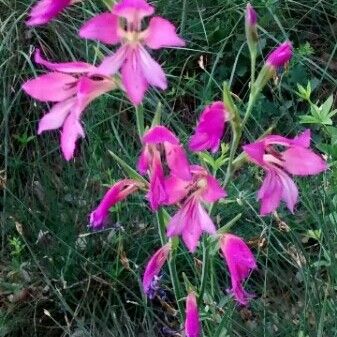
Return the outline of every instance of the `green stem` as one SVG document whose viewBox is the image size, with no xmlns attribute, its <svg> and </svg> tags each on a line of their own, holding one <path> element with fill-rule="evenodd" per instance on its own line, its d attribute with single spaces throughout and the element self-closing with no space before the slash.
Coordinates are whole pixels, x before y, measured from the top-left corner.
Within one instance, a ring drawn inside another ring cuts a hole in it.
<svg viewBox="0 0 337 337">
<path fill-rule="evenodd" d="M 184 320 L 184 307 L 180 299 L 182 298 L 181 293 L 179 280 L 175 262 L 176 253 L 176 249 L 173 244 L 173 248 L 171 252 L 170 256 L 168 260 L 168 265 L 172 284 L 175 298 L 177 303 L 181 321 L 182 323 Z M 158 228 L 161 244 L 163 245 L 167 243 L 166 236 L 165 237 L 166 223 L 164 214 L 164 210 L 160 209 L 156 214 L 157 218 Z"/>
<path fill-rule="evenodd" d="M 141 106 L 137 106 L 135 107 L 136 117 L 137 131 L 140 138 L 143 136 L 145 128 L 144 123 L 144 116 L 143 109 Z"/>
<path fill-rule="evenodd" d="M 256 52 L 251 52 L 251 77 L 250 86 L 252 87 L 255 81 L 255 76 L 256 60 Z"/>
<path fill-rule="evenodd" d="M 243 130 L 247 121 L 250 116 L 253 109 L 253 107 L 260 92 L 260 90 L 257 90 L 254 84 L 252 84 L 251 90 L 248 103 L 247 109 L 243 119 L 242 122 L 241 126 L 242 130 Z"/>
<path fill-rule="evenodd" d="M 207 243 L 207 242 L 206 238 L 203 238 L 203 248 L 202 267 L 201 282 L 199 294 L 198 296 L 199 304 L 202 303 L 203 297 L 205 291 L 207 280 L 209 265 L 209 246 Z"/>
</svg>

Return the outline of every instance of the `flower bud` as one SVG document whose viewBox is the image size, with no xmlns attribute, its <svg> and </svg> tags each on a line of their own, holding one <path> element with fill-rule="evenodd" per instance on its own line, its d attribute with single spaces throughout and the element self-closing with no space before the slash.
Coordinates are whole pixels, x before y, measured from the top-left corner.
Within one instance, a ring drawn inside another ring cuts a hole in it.
<svg viewBox="0 0 337 337">
<path fill-rule="evenodd" d="M 266 64 L 271 67 L 275 68 L 279 68 L 284 66 L 289 62 L 292 57 L 293 53 L 293 50 L 292 45 L 290 41 L 286 41 L 278 46 L 275 50 L 271 52 L 267 58 Z"/>
<path fill-rule="evenodd" d="M 247 43 L 251 54 L 256 54 L 257 48 L 258 37 L 256 25 L 257 25 L 257 14 L 253 7 L 252 7 L 250 3 L 248 3 L 246 8 L 245 17 L 245 26 Z"/>
</svg>

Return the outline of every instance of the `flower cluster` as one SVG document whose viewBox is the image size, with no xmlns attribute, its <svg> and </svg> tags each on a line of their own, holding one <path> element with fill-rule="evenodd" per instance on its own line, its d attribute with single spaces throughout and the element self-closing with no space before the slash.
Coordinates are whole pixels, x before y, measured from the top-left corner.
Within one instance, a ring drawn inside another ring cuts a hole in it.
<svg viewBox="0 0 337 337">
<path fill-rule="evenodd" d="M 45 59 L 39 49 L 35 50 L 34 61 L 48 69 L 47 73 L 28 80 L 23 85 L 23 90 L 30 96 L 39 101 L 53 103 L 51 109 L 40 119 L 37 134 L 50 130 L 61 129 L 60 147 L 66 161 L 73 158 L 77 140 L 85 136 L 81 121 L 84 110 L 93 100 L 106 93 L 121 88 L 135 107 L 141 103 L 148 88 L 153 86 L 163 90 L 167 89 L 167 79 L 162 67 L 152 57 L 149 51 L 167 47 L 184 47 L 185 41 L 177 35 L 174 24 L 159 16 L 153 16 L 155 8 L 143 0 L 121 0 L 112 6 L 111 11 L 97 15 L 84 24 L 79 31 L 79 37 L 111 45 L 120 45 L 115 52 L 104 57 L 98 66 L 85 62 L 51 62 Z M 90 213 L 90 226 L 94 229 L 102 228 L 105 224 L 111 207 L 122 201 L 135 192 L 145 192 L 151 211 L 156 212 L 160 207 L 173 206 L 178 210 L 167 222 L 165 243 L 152 255 L 146 266 L 143 276 L 143 290 L 151 299 L 158 294 L 162 268 L 175 249 L 172 238 L 179 236 L 190 253 L 195 253 L 203 232 L 213 236 L 227 265 L 231 281 L 230 293 L 240 305 L 247 305 L 253 295 L 245 291 L 243 283 L 257 267 L 257 263 L 251 251 L 243 239 L 235 235 L 218 231 L 211 217 L 208 206 L 227 196 L 227 192 L 221 182 L 203 166 L 191 163 L 181 141 L 173 132 L 163 125 L 154 125 L 141 136 L 142 149 L 137 164 L 138 178 L 120 180 L 111 186 L 97 207 Z M 309 129 L 292 139 L 279 135 L 269 135 L 242 147 L 246 158 L 266 171 L 266 175 L 258 194 L 261 216 L 275 212 L 282 199 L 293 214 L 298 198 L 298 189 L 290 175 L 299 176 L 316 175 L 328 169 L 325 160 L 310 149 L 311 134 Z M 243 121 L 229 94 L 224 96 L 224 101 L 215 101 L 204 108 L 188 144 L 189 150 L 193 152 L 209 151 L 214 154 L 218 151 L 225 132 L 226 123 L 230 122 L 233 141 L 228 160 L 228 172 L 230 178 L 232 162 L 252 105 L 265 85 L 279 69 L 287 65 L 293 56 L 292 44 L 288 41 L 281 44 L 267 56 L 266 62 L 255 79 L 255 59 L 257 55 L 257 14 L 249 3 L 246 8 L 245 23 L 246 36 L 253 67 L 251 93 L 246 114 Z M 81 0 L 40 0 L 31 10 L 27 24 L 31 27 L 47 23 L 67 7 Z M 197 292 L 191 289 L 186 298 L 185 336 L 198 337 L 201 333 L 201 325 L 197 302 Z"/>
</svg>

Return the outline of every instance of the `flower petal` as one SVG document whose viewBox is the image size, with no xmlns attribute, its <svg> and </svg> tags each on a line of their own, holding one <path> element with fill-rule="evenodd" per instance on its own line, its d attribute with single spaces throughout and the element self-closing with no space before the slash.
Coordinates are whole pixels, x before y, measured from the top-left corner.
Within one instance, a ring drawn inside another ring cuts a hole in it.
<svg viewBox="0 0 337 337">
<path fill-rule="evenodd" d="M 112 90 L 116 88 L 115 82 L 109 79 L 102 79 L 96 80 L 86 77 L 81 77 L 78 82 L 77 89 L 77 103 L 75 107 L 74 106 L 74 111 L 79 118 L 83 110 L 95 99 L 103 94 Z"/>
<path fill-rule="evenodd" d="M 165 190 L 167 195 L 167 199 L 165 201 L 165 205 L 171 205 L 177 203 L 181 200 L 186 197 L 188 190 L 188 189 L 190 182 L 187 181 L 176 177 L 177 176 L 171 176 L 165 179 Z"/>
<path fill-rule="evenodd" d="M 171 249 L 171 245 L 172 244 L 168 243 L 162 247 L 154 253 L 154 254 L 150 259 L 146 266 L 144 273 L 142 282 L 144 291 L 147 294 L 151 288 L 151 284 L 153 280 L 159 273 L 167 259 L 170 251 Z"/>
<path fill-rule="evenodd" d="M 247 154 L 248 158 L 256 164 L 262 166 L 264 166 L 264 162 L 263 158 L 265 151 L 266 145 L 265 147 L 265 142 L 261 141 L 257 141 L 257 142 L 245 145 L 243 147 L 244 152 Z"/>
<path fill-rule="evenodd" d="M 232 287 L 230 291 L 234 296 L 237 301 L 243 305 L 247 304 L 250 297 L 253 297 L 244 290 L 242 285 L 245 280 L 249 275 L 252 270 L 257 269 L 256 261 L 254 256 L 247 245 L 240 237 L 230 234 L 224 234 L 220 241 L 220 247 L 223 255 L 226 261 L 230 274 Z"/>
<path fill-rule="evenodd" d="M 86 73 L 94 70 L 96 67 L 92 65 L 85 62 L 70 62 L 60 63 L 50 62 L 43 58 L 40 49 L 36 49 L 34 56 L 34 59 L 35 63 L 39 64 L 44 66 L 50 70 L 59 72 L 68 73 Z"/>
<path fill-rule="evenodd" d="M 140 66 L 142 70 L 142 72 L 146 80 L 150 85 L 155 86 L 163 90 L 167 89 L 167 83 L 166 76 L 163 70 L 160 65 L 156 62 L 144 48 L 139 48 L 139 50 L 138 57 Z"/>
<path fill-rule="evenodd" d="M 206 178 L 207 185 L 203 193 L 202 194 L 202 199 L 207 202 L 210 203 L 217 201 L 222 198 L 226 197 L 227 195 L 226 191 L 222 188 L 218 181 L 212 176 L 208 174 Z"/>
<path fill-rule="evenodd" d="M 319 174 L 327 169 L 327 164 L 320 156 L 316 154 L 311 150 L 303 147 L 293 146 L 282 153 L 282 158 L 284 162 L 283 167 L 290 173 L 294 175 L 298 175 L 302 176 Z"/>
<path fill-rule="evenodd" d="M 25 82 L 22 87 L 25 92 L 32 97 L 38 100 L 43 101 L 57 102 L 62 101 L 73 96 L 76 92 L 76 84 L 77 80 L 75 77 L 65 74 L 54 72 L 53 72 L 39 76 L 36 78 Z"/>
<path fill-rule="evenodd" d="M 219 101 L 213 103 L 205 108 L 201 115 L 194 134 L 191 138 L 189 144 L 190 149 L 195 152 L 207 150 L 209 149 L 214 153 L 218 150 L 220 143 L 224 133 L 225 121 L 229 119 L 229 114 L 225 108 L 224 104 Z"/>
<path fill-rule="evenodd" d="M 281 170 L 277 170 L 279 171 L 277 172 L 282 184 L 282 200 L 284 200 L 285 201 L 288 208 L 293 214 L 294 212 L 294 207 L 297 202 L 298 198 L 298 191 L 297 187 L 292 179 L 285 173 Z"/>
<path fill-rule="evenodd" d="M 192 292 L 190 293 L 189 293 L 186 299 L 186 316 L 184 328 L 185 330 L 185 336 L 188 337 L 199 337 L 201 328 L 200 325 L 200 319 L 198 310 L 196 297 L 194 293 Z"/>
<path fill-rule="evenodd" d="M 157 16 L 152 18 L 150 20 L 146 38 L 144 40 L 145 44 L 150 48 L 155 49 L 172 46 L 180 47 L 185 46 L 185 41 L 177 35 L 175 26 L 167 20 L 161 17 Z"/>
<path fill-rule="evenodd" d="M 100 74 L 106 76 L 110 76 L 115 74 L 120 68 L 126 59 L 127 52 L 127 48 L 125 47 L 120 47 L 115 53 L 111 55 L 104 58 L 102 62 L 97 68 L 95 72 L 92 74 Z"/>
<path fill-rule="evenodd" d="M 148 171 L 151 159 L 151 154 L 150 156 L 149 150 L 147 146 L 145 146 L 140 155 L 137 162 L 137 171 L 143 175 L 145 175 L 147 172 Z"/>
<path fill-rule="evenodd" d="M 118 33 L 119 25 L 118 20 L 119 20 L 117 16 L 111 13 L 102 13 L 104 14 L 97 15 L 92 18 L 84 24 L 81 28 L 78 35 L 82 38 L 99 41 L 106 44 L 116 44 L 120 41 L 120 37 Z"/>
<path fill-rule="evenodd" d="M 123 200 L 132 193 L 138 189 L 141 185 L 138 181 L 130 179 L 124 179 L 117 182 L 108 190 L 104 196 L 96 209 L 91 213 L 90 218 L 90 226 L 95 229 L 100 228 L 103 224 L 108 215 L 109 209 L 113 206 L 119 202 Z"/>
<path fill-rule="evenodd" d="M 172 174 L 182 179 L 187 181 L 191 179 L 191 175 L 190 171 L 189 164 L 186 154 L 182 146 L 169 143 L 170 142 L 165 142 L 164 144 L 167 164 L 170 169 Z"/>
<path fill-rule="evenodd" d="M 137 106 L 142 102 L 145 92 L 148 87 L 148 83 L 145 78 L 140 64 L 137 50 L 129 50 L 127 54 L 126 60 L 123 64 L 121 73 L 122 75 L 122 82 L 128 96 L 132 103 Z"/>
<path fill-rule="evenodd" d="M 60 128 L 63 124 L 65 120 L 65 119 L 71 110 L 74 104 L 76 99 L 74 98 L 70 98 L 70 99 L 54 104 L 50 111 L 43 116 L 40 121 L 39 124 L 38 130 L 38 134 L 40 134 L 45 131 L 50 130 L 56 129 Z"/>
<path fill-rule="evenodd" d="M 282 197 L 282 184 L 278 176 L 274 170 L 268 170 L 265 178 L 258 193 L 258 197 L 261 201 L 260 210 L 260 215 L 264 216 L 275 211 L 279 205 Z"/>
<path fill-rule="evenodd" d="M 157 125 L 148 130 L 144 135 L 141 141 L 145 144 L 160 144 L 166 142 L 168 142 L 172 144 L 177 145 L 179 144 L 179 140 L 174 134 L 174 133 L 167 128 L 163 126 L 159 125 Z"/>
<path fill-rule="evenodd" d="M 196 207 L 196 211 L 198 215 L 198 219 L 200 226 L 201 229 L 206 232 L 210 234 L 215 234 L 216 232 L 216 228 L 212 220 L 208 214 L 204 209 L 201 204 L 202 203 L 197 203 Z"/>
<path fill-rule="evenodd" d="M 164 186 L 164 173 L 162 165 L 160 159 L 160 155 L 158 152 L 153 159 L 151 168 L 150 185 L 149 191 L 147 197 L 150 203 L 151 208 L 153 211 L 157 210 L 160 205 L 163 205 L 167 198 L 166 192 Z"/>
<path fill-rule="evenodd" d="M 311 130 L 309 129 L 307 129 L 304 131 L 299 135 L 293 138 L 293 144 L 299 146 L 307 148 L 310 146 L 311 138 Z"/>
<path fill-rule="evenodd" d="M 84 138 L 85 136 L 84 132 L 79 120 L 78 119 L 75 115 L 74 113 L 70 113 L 68 117 L 66 119 L 63 125 L 63 129 L 61 133 L 61 147 L 65 160 L 69 160 L 73 158 L 76 142 L 79 138 Z"/>
<path fill-rule="evenodd" d="M 147 16 L 153 15 L 154 11 L 154 7 L 150 5 L 144 0 L 122 0 L 115 4 L 112 10 L 112 13 L 118 16 L 123 17 L 127 19 L 129 23 L 134 23 L 136 19 L 138 21 L 137 22 Z"/>
<path fill-rule="evenodd" d="M 39 0 L 29 13 L 30 19 L 25 23 L 29 26 L 34 26 L 44 24 L 50 21 L 56 16 L 66 7 L 71 4 L 71 0 Z"/>
</svg>

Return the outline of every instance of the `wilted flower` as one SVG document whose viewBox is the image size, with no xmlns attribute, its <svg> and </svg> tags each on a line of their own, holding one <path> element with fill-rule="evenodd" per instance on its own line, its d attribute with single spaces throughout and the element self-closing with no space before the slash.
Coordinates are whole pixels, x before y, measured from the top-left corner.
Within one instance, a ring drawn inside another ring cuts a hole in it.
<svg viewBox="0 0 337 337">
<path fill-rule="evenodd" d="M 256 261 L 252 253 L 244 241 L 240 237 L 230 234 L 226 234 L 221 237 L 220 242 L 220 248 L 225 259 L 230 273 L 231 282 L 231 286 L 230 292 L 240 304 L 245 305 L 247 304 L 252 295 L 247 293 L 243 288 L 243 283 L 249 275 L 251 271 L 257 268 Z"/>
<path fill-rule="evenodd" d="M 113 79 L 100 77 L 89 76 L 88 73 L 93 72 L 95 68 L 93 65 L 83 62 L 52 63 L 43 59 L 38 49 L 35 54 L 35 62 L 44 66 L 51 70 L 48 74 L 41 75 L 34 79 L 26 81 L 23 85 L 23 90 L 29 95 L 38 100 L 45 102 L 55 102 L 50 111 L 43 116 L 39 123 L 38 134 L 48 130 L 58 129 L 62 127 L 61 138 L 61 149 L 66 160 L 70 160 L 73 156 L 77 139 L 81 137 L 84 138 L 84 131 L 81 125 L 80 120 L 83 111 L 94 99 L 103 94 L 114 89 L 116 85 Z"/>
<path fill-rule="evenodd" d="M 190 138 L 189 145 L 190 150 L 196 152 L 201 151 L 210 150 L 214 153 L 219 149 L 220 143 L 224 133 L 225 122 L 229 120 L 229 114 L 222 101 L 217 101 L 207 106 L 202 113 L 200 117 L 199 121 L 195 130 L 195 134 Z"/>
<path fill-rule="evenodd" d="M 202 202 L 212 203 L 227 195 L 215 178 L 208 173 L 205 169 L 199 166 L 191 166 L 192 181 L 183 181 L 176 177 L 168 177 L 165 182 L 165 187 L 168 197 L 166 204 L 173 204 L 182 202 L 181 208 L 170 220 L 167 227 L 167 235 L 170 237 L 178 235 L 182 235 L 183 240 L 190 252 L 194 252 L 198 244 L 202 232 L 205 231 L 211 234 L 215 234 L 216 230 L 215 226 L 209 215 L 202 206 Z"/>
<path fill-rule="evenodd" d="M 271 67 L 274 68 L 278 68 L 282 67 L 287 63 L 289 62 L 292 57 L 293 53 L 293 50 L 292 45 L 290 41 L 286 41 L 278 46 L 275 50 L 271 52 L 267 58 L 266 64 Z"/>
<path fill-rule="evenodd" d="M 171 243 L 169 242 L 163 246 L 158 250 L 156 251 L 147 264 L 145 269 L 142 282 L 144 291 L 146 294 L 151 296 L 154 281 L 157 282 L 159 273 L 167 259 L 169 254 L 171 250 Z"/>
<path fill-rule="evenodd" d="M 199 337 L 200 335 L 201 327 L 199 314 L 196 297 L 194 293 L 195 292 L 190 292 L 187 297 L 186 300 L 186 310 L 185 329 L 185 333 L 186 337 Z"/>
<path fill-rule="evenodd" d="M 53 19 L 62 11 L 68 6 L 81 0 L 40 0 L 34 5 L 29 14 L 30 18 L 26 23 L 29 26 L 34 26 L 41 25 L 47 23 Z"/>
<path fill-rule="evenodd" d="M 164 169 L 160 154 L 165 153 L 166 163 L 170 171 L 171 175 L 176 176 L 184 180 L 188 180 L 191 179 L 189 164 L 184 150 L 178 139 L 170 130 L 163 126 L 158 125 L 147 131 L 142 138 L 143 148 L 137 166 L 138 171 L 142 174 L 149 173 L 150 179 L 150 185 L 149 192 L 147 196 L 150 202 L 151 208 L 155 210 L 166 201 L 168 196 L 165 190 L 164 182 L 165 176 Z"/>
<path fill-rule="evenodd" d="M 126 197 L 134 192 L 139 188 L 144 185 L 138 181 L 130 179 L 123 179 L 114 184 L 107 192 L 104 196 L 97 208 L 90 214 L 90 226 L 95 229 L 102 227 L 106 218 L 107 218 L 108 214 L 110 208 L 126 198 Z"/>
<path fill-rule="evenodd" d="M 176 34 L 174 25 L 162 17 L 154 17 L 150 19 L 148 28 L 142 31 L 142 19 L 154 13 L 154 8 L 144 0 L 122 0 L 113 6 L 111 13 L 104 13 L 93 18 L 86 23 L 80 30 L 80 36 L 84 38 L 96 40 L 108 44 L 116 44 L 121 43 L 121 47 L 112 55 L 105 58 L 99 68 L 99 72 L 104 75 L 114 75 L 121 67 L 122 82 L 129 98 L 135 106 L 140 104 L 149 85 L 158 87 L 163 90 L 167 88 L 167 82 L 165 74 L 160 66 L 150 55 L 145 47 L 156 49 L 172 46 L 184 46 L 185 42 Z"/>
<path fill-rule="evenodd" d="M 267 173 L 262 185 L 258 193 L 258 198 L 261 202 L 260 214 L 265 215 L 276 210 L 281 200 L 285 201 L 289 210 L 293 213 L 298 197 L 298 190 L 294 182 L 287 173 L 300 176 L 315 175 L 320 173 L 328 168 L 326 162 L 309 148 L 310 144 L 310 130 L 308 129 L 301 134 L 293 139 L 275 135 L 268 136 L 256 142 L 242 147 L 250 159 L 256 164 L 262 167 Z M 286 150 L 280 151 L 275 147 L 283 146 Z"/>
</svg>

